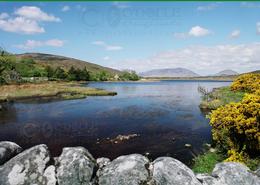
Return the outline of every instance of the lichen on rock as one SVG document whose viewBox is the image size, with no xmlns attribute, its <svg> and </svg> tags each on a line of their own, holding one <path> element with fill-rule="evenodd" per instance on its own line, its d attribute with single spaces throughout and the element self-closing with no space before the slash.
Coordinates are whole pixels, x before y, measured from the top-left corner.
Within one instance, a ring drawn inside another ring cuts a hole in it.
<svg viewBox="0 0 260 185">
<path fill-rule="evenodd" d="M 189 168 L 181 162 L 171 157 L 159 157 L 151 163 L 145 156 L 138 154 L 134 154 L 121 156 L 111 161 L 107 158 L 102 157 L 95 160 L 88 150 L 82 147 L 73 147 L 63 148 L 62 154 L 58 157 L 54 158 L 56 164 L 51 164 L 50 156 L 46 145 L 37 145 L 18 154 L 15 153 L 17 148 L 20 152 L 20 147 L 14 143 L 8 143 L 0 142 L 1 148 L 10 148 L 14 149 L 12 155 L 16 155 L 0 167 L 0 185 L 260 185 L 260 168 L 254 172 L 242 164 L 233 162 L 228 162 L 218 163 L 213 170 L 212 174 L 196 174 Z"/>
<path fill-rule="evenodd" d="M 88 185 L 92 184 L 91 179 L 92 181 L 92 177 L 96 163 L 95 159 L 92 156 L 88 151 L 88 150 L 82 147 L 69 147 L 67 148 L 63 148 L 62 154 L 58 158 L 57 157 L 55 162 L 56 166 L 58 184 L 67 185 Z"/>
</svg>

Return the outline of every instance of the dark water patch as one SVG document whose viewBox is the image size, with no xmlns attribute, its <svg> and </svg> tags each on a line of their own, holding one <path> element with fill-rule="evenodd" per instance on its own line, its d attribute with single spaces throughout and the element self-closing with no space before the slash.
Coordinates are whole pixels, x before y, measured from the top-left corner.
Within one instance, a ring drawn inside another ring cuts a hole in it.
<svg viewBox="0 0 260 185">
<path fill-rule="evenodd" d="M 188 164 L 194 156 L 201 152 L 204 143 L 210 142 L 211 138 L 211 134 L 210 127 L 204 113 L 199 108 L 200 96 L 197 90 L 198 85 L 211 89 L 215 87 L 226 86 L 229 82 L 165 81 L 161 82 L 140 83 L 138 82 L 133 83 L 129 82 L 111 83 L 90 83 L 88 86 L 104 89 L 117 92 L 118 96 L 94 97 L 89 97 L 85 99 L 62 101 L 39 100 L 20 102 L 9 104 L 7 110 L 0 112 L 0 140 L 7 140 L 16 142 L 24 148 L 43 143 L 47 144 L 53 156 L 59 156 L 63 147 L 74 146 L 84 146 L 96 157 L 104 156 L 113 159 L 120 155 L 135 153 L 147 154 L 149 158 L 154 159 L 160 156 L 172 156 Z M 132 134 L 138 134 L 138 136 L 118 143 L 108 141 L 120 135 L 129 135 Z M 193 148 L 186 148 L 184 144 L 191 144 Z"/>
</svg>

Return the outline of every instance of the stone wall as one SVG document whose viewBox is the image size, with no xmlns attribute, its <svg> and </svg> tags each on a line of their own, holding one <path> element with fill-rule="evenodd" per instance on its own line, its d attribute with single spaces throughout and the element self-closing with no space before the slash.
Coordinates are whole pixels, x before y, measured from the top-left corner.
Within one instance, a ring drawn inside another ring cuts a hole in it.
<svg viewBox="0 0 260 185">
<path fill-rule="evenodd" d="M 254 172 L 249 170 L 246 166 L 238 163 L 218 163 L 211 174 L 194 174 L 192 170 L 176 159 L 169 157 L 161 157 L 151 162 L 146 157 L 139 154 L 134 154 L 121 156 L 112 161 L 107 158 L 102 158 L 94 159 L 92 155 L 83 147 L 77 147 L 63 148 L 62 154 L 58 158 L 51 159 L 47 146 L 43 144 L 35 146 L 29 149 L 23 151 L 21 147 L 14 143 L 10 142 L 0 142 L 0 185 L 89 185 L 260 185 L 260 169 Z"/>
</svg>

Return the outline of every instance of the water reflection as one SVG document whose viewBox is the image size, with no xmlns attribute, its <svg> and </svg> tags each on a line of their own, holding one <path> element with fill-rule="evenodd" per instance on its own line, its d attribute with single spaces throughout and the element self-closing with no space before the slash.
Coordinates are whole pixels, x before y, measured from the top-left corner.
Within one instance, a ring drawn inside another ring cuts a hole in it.
<svg viewBox="0 0 260 185">
<path fill-rule="evenodd" d="M 0 112 L 0 124 L 4 124 L 12 122 L 16 122 L 17 117 L 16 112 L 17 114 L 16 108 L 12 103 L 8 104 L 10 103 L 3 103 L 1 104 L 2 108 Z"/>
</svg>

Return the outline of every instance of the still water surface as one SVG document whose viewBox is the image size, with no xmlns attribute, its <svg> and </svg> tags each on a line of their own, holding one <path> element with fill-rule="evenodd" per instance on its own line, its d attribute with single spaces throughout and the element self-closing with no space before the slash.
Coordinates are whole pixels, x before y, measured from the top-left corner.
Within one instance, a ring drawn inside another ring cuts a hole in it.
<svg viewBox="0 0 260 185">
<path fill-rule="evenodd" d="M 25 148 L 38 144 L 43 143 L 47 144 L 53 156 L 60 155 L 62 147 L 69 146 L 84 146 L 96 157 L 104 156 L 112 159 L 120 155 L 134 153 L 149 153 L 149 157 L 153 159 L 159 156 L 172 156 L 188 164 L 191 160 L 193 156 L 201 151 L 203 144 L 211 141 L 211 136 L 210 127 L 205 116 L 198 106 L 200 102 L 200 95 L 197 90 L 198 84 L 210 90 L 215 87 L 226 86 L 231 82 L 193 81 L 163 81 L 161 82 L 132 82 L 90 83 L 88 86 L 106 89 L 117 92 L 118 96 L 94 97 L 89 97 L 85 99 L 62 101 L 50 101 L 46 102 L 33 101 L 14 103 L 8 106 L 8 110 L 0 113 L 0 140 L 8 140 L 13 141 Z M 128 140 L 116 143 L 108 141 L 120 134 L 123 135 L 134 134 L 138 134 L 138 136 Z M 192 144 L 192 149 L 184 148 L 185 143 Z"/>
</svg>

